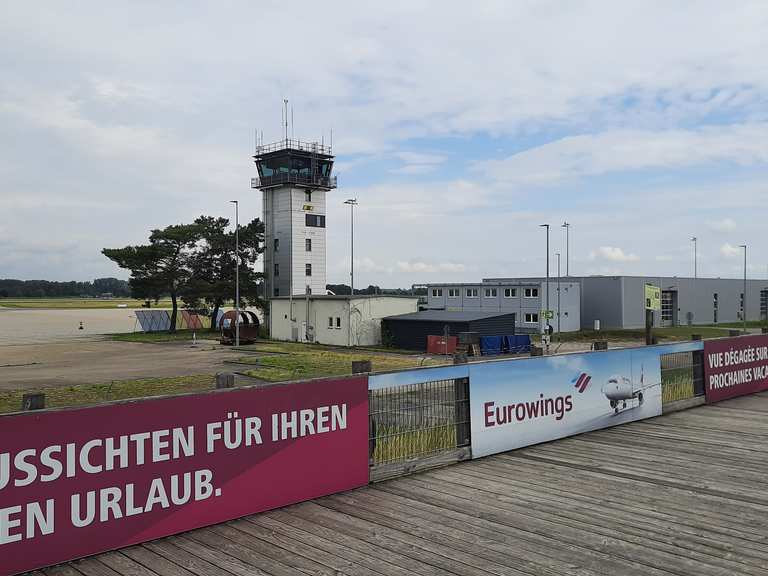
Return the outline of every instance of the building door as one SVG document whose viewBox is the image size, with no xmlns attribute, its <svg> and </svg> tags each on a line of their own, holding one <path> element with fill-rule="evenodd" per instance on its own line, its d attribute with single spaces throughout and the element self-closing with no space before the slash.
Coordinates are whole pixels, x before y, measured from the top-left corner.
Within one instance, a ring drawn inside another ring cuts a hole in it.
<svg viewBox="0 0 768 576">
<path fill-rule="evenodd" d="M 663 327 L 676 325 L 676 291 L 661 291 L 661 326 Z"/>
<path fill-rule="evenodd" d="M 768 321 L 768 289 L 762 289 L 760 293 L 760 316 L 763 321 Z"/>
</svg>

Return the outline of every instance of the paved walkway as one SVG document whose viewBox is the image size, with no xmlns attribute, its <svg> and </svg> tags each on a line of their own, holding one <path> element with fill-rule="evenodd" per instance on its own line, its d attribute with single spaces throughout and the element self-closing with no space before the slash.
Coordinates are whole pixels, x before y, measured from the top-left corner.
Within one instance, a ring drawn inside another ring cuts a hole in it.
<svg viewBox="0 0 768 576">
<path fill-rule="evenodd" d="M 719 576 L 768 574 L 768 393 L 746 397 L 419 474 L 109 553 L 42 571 L 47 576 L 160 576 L 347 575 L 548 575 Z"/>
</svg>

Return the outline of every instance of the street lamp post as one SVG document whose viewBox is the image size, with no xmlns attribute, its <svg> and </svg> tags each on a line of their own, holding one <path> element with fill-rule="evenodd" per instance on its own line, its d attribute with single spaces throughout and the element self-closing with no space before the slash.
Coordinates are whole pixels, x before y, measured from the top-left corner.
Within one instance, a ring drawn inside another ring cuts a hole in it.
<svg viewBox="0 0 768 576">
<path fill-rule="evenodd" d="M 697 305 L 697 294 L 696 290 L 697 270 L 697 237 L 693 236 L 691 240 L 693 244 L 694 268 L 693 283 L 693 306 L 694 310 L 691 314 L 691 324 L 695 323 L 695 316 Z"/>
<path fill-rule="evenodd" d="M 239 202 L 235 200 L 229 202 L 235 205 L 236 226 L 235 229 L 235 267 L 236 283 L 235 306 L 236 313 L 235 324 L 235 346 L 239 348 L 240 342 L 239 333 L 240 313 L 240 309 L 239 305 L 240 301 L 239 290 Z"/>
<path fill-rule="evenodd" d="M 741 249 L 742 247 L 744 251 L 743 279 L 742 313 L 743 327 L 743 333 L 746 334 L 747 330 L 747 319 L 746 321 L 747 313 L 747 245 L 740 245 Z"/>
<path fill-rule="evenodd" d="M 546 318 L 550 308 L 549 303 L 549 238 L 550 224 L 543 224 L 539 226 L 546 228 L 546 280 L 545 284 L 546 296 L 546 303 L 545 320 L 547 321 L 545 325 L 545 330 L 547 334 L 547 338 L 549 336 L 548 332 L 549 324 L 548 318 Z M 546 340 L 548 343 L 548 338 Z"/>
<path fill-rule="evenodd" d="M 557 261 L 557 322 L 558 344 L 561 340 L 561 327 L 560 323 L 561 313 L 561 306 L 560 302 L 561 292 L 561 287 L 560 282 L 561 278 L 560 265 L 561 256 L 559 252 L 556 253 Z"/>
<path fill-rule="evenodd" d="M 566 221 L 561 225 L 566 231 L 566 277 L 570 277 L 569 270 L 569 231 L 571 224 Z"/>
<path fill-rule="evenodd" d="M 350 299 L 348 309 L 348 343 L 351 347 L 352 342 L 351 340 L 352 328 L 351 324 L 352 306 L 352 299 L 354 295 L 354 207 L 359 204 L 356 198 L 346 199 L 345 204 L 350 205 L 350 222 L 351 226 L 350 231 L 350 251 L 351 255 L 350 266 Z"/>
</svg>

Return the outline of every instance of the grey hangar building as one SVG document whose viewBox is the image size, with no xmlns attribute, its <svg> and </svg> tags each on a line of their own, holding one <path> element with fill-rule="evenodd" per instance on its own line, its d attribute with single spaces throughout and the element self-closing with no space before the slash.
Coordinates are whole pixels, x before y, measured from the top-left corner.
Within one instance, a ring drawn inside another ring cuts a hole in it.
<svg viewBox="0 0 768 576">
<path fill-rule="evenodd" d="M 566 332 L 594 328 L 597 321 L 602 329 L 621 329 L 642 328 L 645 324 L 644 288 L 648 283 L 661 289 L 661 311 L 654 314 L 654 323 L 656 327 L 729 323 L 742 321 L 745 312 L 747 321 L 768 320 L 768 280 L 746 280 L 746 298 L 744 298 L 744 279 L 637 276 L 571 276 L 549 279 L 549 309 L 554 314 L 549 323 L 557 330 L 559 320 L 560 331 Z M 546 278 L 487 278 L 478 283 L 444 284 L 427 284 L 426 309 L 459 311 L 472 310 L 516 313 L 515 325 L 524 330 L 531 327 L 541 329 L 545 326 L 544 312 L 547 308 L 546 297 Z"/>
</svg>

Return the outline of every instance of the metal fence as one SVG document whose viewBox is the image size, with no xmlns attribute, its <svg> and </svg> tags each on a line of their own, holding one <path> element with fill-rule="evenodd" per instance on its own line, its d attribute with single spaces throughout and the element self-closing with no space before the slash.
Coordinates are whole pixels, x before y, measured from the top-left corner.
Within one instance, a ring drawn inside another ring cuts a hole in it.
<svg viewBox="0 0 768 576">
<path fill-rule="evenodd" d="M 703 351 L 688 351 L 661 355 L 660 359 L 661 363 L 662 399 L 663 404 L 692 398 L 704 395 L 703 358 Z"/>
<path fill-rule="evenodd" d="M 372 479 L 377 480 L 392 476 L 463 459 L 469 456 L 470 436 L 469 401 L 469 378 L 454 379 L 423 382 L 409 385 L 379 389 L 369 391 L 369 459 Z"/>
</svg>

